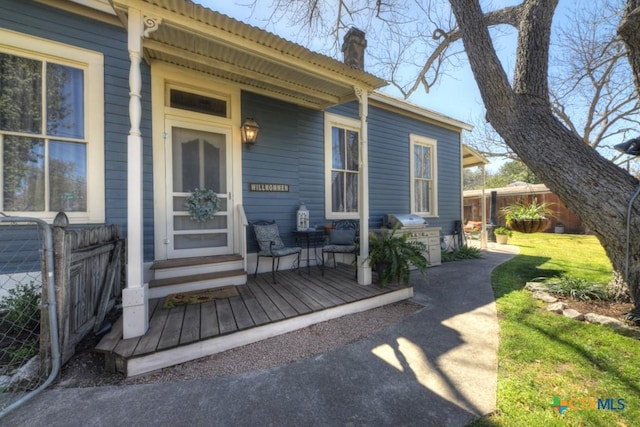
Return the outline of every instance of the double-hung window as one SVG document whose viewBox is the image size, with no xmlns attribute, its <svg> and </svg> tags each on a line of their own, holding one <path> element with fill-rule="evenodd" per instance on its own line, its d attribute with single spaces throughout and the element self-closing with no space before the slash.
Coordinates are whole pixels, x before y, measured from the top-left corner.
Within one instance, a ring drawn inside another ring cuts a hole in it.
<svg viewBox="0 0 640 427">
<path fill-rule="evenodd" d="M 14 215 L 36 216 L 45 219 L 52 219 L 58 211 L 64 211 L 75 222 L 104 221 L 104 148 L 102 55 L 92 52 L 0 29 L 0 136 L 0 211 Z"/>
<path fill-rule="evenodd" d="M 436 163 L 437 155 L 436 151 L 437 145 L 436 141 L 432 139 L 416 135 L 410 135 L 411 154 L 410 163 L 410 171 L 411 183 L 410 181 L 411 205 L 412 213 L 428 216 L 437 216 L 437 170 Z"/>
<path fill-rule="evenodd" d="M 326 167 L 325 192 L 325 214 L 328 219 L 345 219 L 358 217 L 358 184 L 360 172 L 359 165 L 359 137 L 360 121 L 329 113 L 325 113 L 325 163 Z"/>
</svg>

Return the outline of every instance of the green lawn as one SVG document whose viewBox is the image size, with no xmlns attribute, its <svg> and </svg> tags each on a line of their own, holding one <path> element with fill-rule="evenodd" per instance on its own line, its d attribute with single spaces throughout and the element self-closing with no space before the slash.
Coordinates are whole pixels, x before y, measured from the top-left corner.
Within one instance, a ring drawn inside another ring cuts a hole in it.
<svg viewBox="0 0 640 427">
<path fill-rule="evenodd" d="M 583 278 L 593 282 L 607 282 L 611 275 L 611 266 L 599 242 L 592 236 L 583 236 L 543 233 L 529 234 L 515 233 L 508 243 L 520 246 L 521 254 L 494 270 L 492 280 L 497 305 L 501 331 L 500 335 L 497 413 L 471 424 L 478 426 L 640 426 L 640 341 L 621 336 L 602 326 L 584 323 L 546 312 L 542 303 L 534 299 L 523 289 L 526 282 L 538 277 L 567 276 Z M 612 398 L 613 408 L 625 408 L 616 410 L 579 409 L 567 410 L 561 415 L 551 407 L 555 397 L 572 402 L 575 408 L 589 408 L 590 402 Z"/>
</svg>

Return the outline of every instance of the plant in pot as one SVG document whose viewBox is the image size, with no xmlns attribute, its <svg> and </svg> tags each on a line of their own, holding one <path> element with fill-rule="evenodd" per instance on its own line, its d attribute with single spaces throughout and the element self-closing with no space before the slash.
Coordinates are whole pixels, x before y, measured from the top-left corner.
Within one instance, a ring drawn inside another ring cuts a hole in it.
<svg viewBox="0 0 640 427">
<path fill-rule="evenodd" d="M 505 218 L 506 224 L 510 229 L 526 233 L 532 233 L 542 231 L 548 224 L 549 218 L 553 216 L 553 211 L 548 203 L 539 203 L 535 197 L 530 203 L 522 202 L 515 203 L 504 207 L 501 211 Z"/>
<path fill-rule="evenodd" d="M 494 229 L 494 233 L 496 237 L 496 242 L 499 244 L 507 244 L 508 240 L 508 238 L 512 236 L 512 230 L 509 229 L 505 227 L 498 227 Z"/>
<path fill-rule="evenodd" d="M 427 251 L 427 247 L 424 243 L 416 241 L 410 241 L 407 234 L 397 235 L 397 227 L 392 230 L 384 230 L 380 233 L 370 233 L 369 252 L 368 260 L 374 271 L 376 271 L 380 285 L 384 286 L 389 283 L 399 283 L 406 284 L 409 282 L 410 270 L 414 268 L 424 277 L 426 273 L 428 262 L 423 253 Z"/>
</svg>

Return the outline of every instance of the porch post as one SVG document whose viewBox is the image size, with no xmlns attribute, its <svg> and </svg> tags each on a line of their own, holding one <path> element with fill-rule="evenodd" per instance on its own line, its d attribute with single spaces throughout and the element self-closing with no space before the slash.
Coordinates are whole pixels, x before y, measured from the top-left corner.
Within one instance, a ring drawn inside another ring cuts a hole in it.
<svg viewBox="0 0 640 427">
<path fill-rule="evenodd" d="M 481 165 L 482 179 L 482 187 L 481 210 L 481 219 L 482 223 L 481 228 L 480 243 L 481 249 L 487 249 L 487 244 L 488 236 L 486 224 L 486 197 L 485 192 L 486 180 L 485 165 L 483 164 Z"/>
<path fill-rule="evenodd" d="M 356 87 L 354 89 L 359 101 L 359 114 L 361 123 L 360 136 L 360 157 L 359 161 L 360 165 L 360 169 L 358 189 L 360 205 L 359 206 L 360 234 L 360 251 L 357 260 L 357 269 L 358 283 L 361 285 L 370 285 L 372 282 L 372 277 L 371 266 L 367 260 L 369 253 L 369 191 L 368 168 L 368 90 Z"/>
<path fill-rule="evenodd" d="M 149 325 L 148 304 L 148 285 L 143 282 L 143 213 L 142 209 L 143 195 L 142 187 L 143 143 L 140 127 L 141 117 L 141 75 L 140 66 L 142 55 L 143 17 L 140 10 L 129 9 L 128 20 L 128 49 L 131 62 L 129 75 L 130 97 L 129 101 L 130 129 L 127 141 L 128 150 L 127 163 L 127 263 L 127 284 L 123 292 L 123 339 L 145 335 Z"/>
</svg>

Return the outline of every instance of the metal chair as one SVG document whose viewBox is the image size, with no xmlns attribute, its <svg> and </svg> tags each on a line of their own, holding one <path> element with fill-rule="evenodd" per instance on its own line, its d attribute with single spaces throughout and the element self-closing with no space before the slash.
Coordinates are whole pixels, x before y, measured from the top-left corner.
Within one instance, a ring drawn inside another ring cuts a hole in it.
<svg viewBox="0 0 640 427">
<path fill-rule="evenodd" d="M 336 254 L 352 254 L 357 258 L 358 242 L 359 222 L 356 220 L 341 220 L 333 222 L 332 227 L 329 231 L 328 244 L 322 247 L 322 273 L 324 276 L 325 258 L 325 254 L 327 254 L 327 262 L 332 253 L 334 268 L 337 268 L 336 259 Z M 356 278 L 357 276 L 357 267 L 356 269 Z"/>
<path fill-rule="evenodd" d="M 279 267 L 279 262 L 281 257 L 293 255 L 297 255 L 296 269 L 300 266 L 300 261 L 301 247 L 286 247 L 283 242 L 280 236 L 278 227 L 275 221 L 255 221 L 252 226 L 259 249 L 257 253 L 256 265 L 256 269 L 254 273 L 255 278 L 257 275 L 260 257 L 272 257 L 272 278 L 274 285 L 276 282 L 275 274 Z"/>
</svg>

